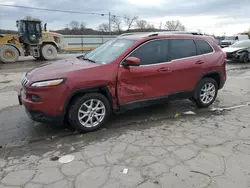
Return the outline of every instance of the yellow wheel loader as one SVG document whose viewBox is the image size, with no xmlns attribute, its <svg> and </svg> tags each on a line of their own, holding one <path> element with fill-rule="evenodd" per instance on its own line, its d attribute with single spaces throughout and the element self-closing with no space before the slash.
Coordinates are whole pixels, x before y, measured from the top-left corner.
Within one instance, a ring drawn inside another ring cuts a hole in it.
<svg viewBox="0 0 250 188">
<path fill-rule="evenodd" d="M 59 34 L 51 32 L 42 31 L 41 25 L 41 21 L 37 20 L 18 20 L 17 23 L 18 31 L 18 35 L 8 34 L 0 35 L 0 62 L 6 63 L 10 63 L 15 62 L 19 59 L 19 56 L 32 56 L 38 60 L 51 60 L 56 59 L 57 54 L 62 51 L 66 48 L 63 40 L 63 36 Z M 45 29 L 46 31 L 46 26 Z"/>
</svg>

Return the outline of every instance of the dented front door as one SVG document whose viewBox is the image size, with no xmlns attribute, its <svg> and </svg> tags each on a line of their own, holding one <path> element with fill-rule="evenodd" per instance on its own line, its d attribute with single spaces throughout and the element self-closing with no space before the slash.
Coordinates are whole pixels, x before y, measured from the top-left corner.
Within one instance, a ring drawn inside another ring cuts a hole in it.
<svg viewBox="0 0 250 188">
<path fill-rule="evenodd" d="M 159 97 L 167 96 L 169 91 L 168 90 L 168 84 L 171 80 L 171 71 L 168 65 L 167 58 L 168 44 L 168 40 L 161 40 L 155 39 L 144 43 L 132 52 L 128 57 L 135 57 L 141 60 L 141 65 L 137 67 L 132 66 L 128 67 L 120 66 L 118 72 L 118 76 L 117 89 L 119 101 L 120 104 L 124 104 L 130 102 L 132 102 L 143 99 L 153 99 Z"/>
</svg>

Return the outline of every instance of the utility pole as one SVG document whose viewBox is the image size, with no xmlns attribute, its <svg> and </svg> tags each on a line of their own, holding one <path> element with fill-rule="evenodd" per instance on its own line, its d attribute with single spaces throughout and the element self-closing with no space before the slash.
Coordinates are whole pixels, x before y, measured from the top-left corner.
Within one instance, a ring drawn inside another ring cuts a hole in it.
<svg viewBox="0 0 250 188">
<path fill-rule="evenodd" d="M 162 28 L 162 22 L 160 22 L 160 31 Z"/>
<path fill-rule="evenodd" d="M 111 35 L 111 15 L 109 11 L 109 35 Z"/>
</svg>

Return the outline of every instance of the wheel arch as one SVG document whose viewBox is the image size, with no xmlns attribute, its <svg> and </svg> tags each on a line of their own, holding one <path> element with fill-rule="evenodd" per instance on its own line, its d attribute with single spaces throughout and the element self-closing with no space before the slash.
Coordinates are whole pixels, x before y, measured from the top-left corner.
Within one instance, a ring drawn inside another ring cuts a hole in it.
<svg viewBox="0 0 250 188">
<path fill-rule="evenodd" d="M 246 49 L 245 49 L 239 52 L 239 59 L 242 63 L 243 62 L 242 55 L 246 53 L 247 53 L 248 57 L 248 62 L 250 58 L 250 52 Z"/>
<path fill-rule="evenodd" d="M 75 90 L 72 92 L 70 94 L 67 98 L 65 104 L 64 103 L 63 113 L 64 115 L 67 114 L 69 106 L 70 106 L 71 102 L 75 99 L 88 93 L 90 93 L 94 92 L 103 94 L 106 97 L 110 103 L 111 108 L 113 109 L 113 105 L 112 96 L 108 88 L 109 87 L 103 86 L 99 86 L 95 87 L 81 88 Z"/>
<path fill-rule="evenodd" d="M 242 49 L 244 50 L 240 50 L 240 53 L 247 52 L 248 53 L 250 52 L 246 49 Z"/>
<path fill-rule="evenodd" d="M 42 46 L 47 45 L 45 44 L 50 44 L 54 46 L 54 48 L 55 46 L 58 52 L 59 48 L 57 44 L 55 42 L 51 41 L 44 41 L 43 43 L 42 41 Z"/>
<path fill-rule="evenodd" d="M 207 78 L 211 78 L 215 80 L 216 81 L 219 88 L 220 90 L 223 86 L 223 83 L 221 75 L 221 72 L 219 71 L 212 71 L 205 73 L 202 75 L 201 76 L 198 82 L 198 84 L 197 82 L 195 89 L 199 83 L 202 79 Z"/>
</svg>

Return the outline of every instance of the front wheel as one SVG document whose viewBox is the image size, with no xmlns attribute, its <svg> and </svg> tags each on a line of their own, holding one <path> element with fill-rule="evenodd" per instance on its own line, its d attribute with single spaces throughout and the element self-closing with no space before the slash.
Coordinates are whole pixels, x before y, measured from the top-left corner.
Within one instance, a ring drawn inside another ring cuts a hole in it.
<svg viewBox="0 0 250 188">
<path fill-rule="evenodd" d="M 52 60 L 56 59 L 57 55 L 57 50 L 55 46 L 51 44 L 46 44 L 42 46 L 41 53 L 41 57 L 45 60 Z"/>
<path fill-rule="evenodd" d="M 196 90 L 193 99 L 196 104 L 199 108 L 204 108 L 210 106 L 215 100 L 217 96 L 218 90 L 218 85 L 216 81 L 214 79 L 210 78 L 206 78 L 202 79 L 196 88 Z"/>
<path fill-rule="evenodd" d="M 239 60 L 240 58 L 240 62 L 245 63 L 247 63 L 249 60 L 249 53 L 247 52 L 243 52 L 240 56 Z"/>
<path fill-rule="evenodd" d="M 69 109 L 68 116 L 69 121 L 72 126 L 81 133 L 94 131 L 100 128 L 103 124 L 108 118 L 111 112 L 111 109 L 110 104 L 107 98 L 101 94 L 97 93 L 88 93 L 81 97 L 75 99 L 72 103 Z"/>
</svg>

